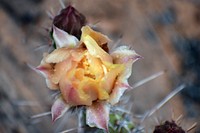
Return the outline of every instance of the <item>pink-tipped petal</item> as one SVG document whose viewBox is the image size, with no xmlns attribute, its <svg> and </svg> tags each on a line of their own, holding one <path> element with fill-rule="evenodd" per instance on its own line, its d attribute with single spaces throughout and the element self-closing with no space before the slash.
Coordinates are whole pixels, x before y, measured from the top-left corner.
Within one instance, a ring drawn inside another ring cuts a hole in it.
<svg viewBox="0 0 200 133">
<path fill-rule="evenodd" d="M 107 103 L 101 102 L 97 102 L 99 101 L 95 102 L 94 102 L 92 106 L 87 107 L 86 116 L 86 121 L 87 125 L 89 125 L 91 127 L 95 127 L 106 130 L 108 133 L 108 129 L 109 115 L 110 107 Z"/>
<path fill-rule="evenodd" d="M 38 73 L 41 74 L 46 80 L 47 87 L 52 90 L 56 90 L 60 87 L 57 86 L 59 85 L 54 83 L 50 80 L 50 76 L 51 77 L 53 73 L 53 69 L 51 65 L 46 63 L 43 61 L 42 61 L 40 66 L 39 66 L 33 69 Z"/>
<path fill-rule="evenodd" d="M 48 67 L 47 69 L 46 67 L 41 65 L 37 67 L 31 66 L 33 65 L 28 64 L 28 65 L 32 70 L 46 78 L 48 78 L 50 74 L 49 69 L 48 71 Z"/>
<path fill-rule="evenodd" d="M 129 63 L 133 63 L 139 59 L 142 58 L 141 56 L 137 54 L 134 50 L 132 50 L 127 46 L 122 46 L 118 47 L 113 53 L 111 53 L 112 58 L 113 56 L 114 62 L 115 63 L 120 64 Z"/>
<path fill-rule="evenodd" d="M 78 41 L 78 40 L 75 36 L 71 35 L 64 31 L 60 29 L 55 26 L 53 26 L 53 38 L 56 44 L 56 48 L 60 48 L 65 47 L 69 48 L 74 47 L 77 45 Z"/>
<path fill-rule="evenodd" d="M 37 66 L 39 67 L 35 68 L 35 71 L 43 76 L 44 76 L 44 77 L 46 80 L 46 84 L 49 89 L 54 90 L 58 90 L 59 86 L 58 88 L 58 84 L 53 83 L 50 79 L 51 76 L 53 72 L 51 71 L 53 70 L 50 70 L 43 66 Z"/>
<path fill-rule="evenodd" d="M 53 64 L 50 64 L 45 61 L 45 59 L 48 54 L 46 52 L 43 56 L 43 60 L 42 58 L 40 65 L 35 68 L 36 72 L 40 74 L 46 78 L 49 78 L 50 76 L 53 72 Z"/>
<path fill-rule="evenodd" d="M 132 64 L 139 59 L 142 58 L 142 57 L 135 52 L 136 51 L 130 49 L 126 46 L 121 46 L 117 48 L 111 55 L 113 57 L 114 63 L 120 64 L 124 64 L 126 68 L 118 77 L 116 83 L 117 83 L 112 91 L 110 95 L 109 102 L 113 105 L 119 102 L 120 99 L 124 92 L 129 88 L 130 88 L 128 83 L 128 79 L 131 75 L 132 71 Z"/>
<path fill-rule="evenodd" d="M 65 103 L 62 98 L 63 97 L 61 97 L 57 99 L 52 106 L 51 110 L 52 118 L 53 123 L 54 122 L 58 119 L 63 116 L 66 111 L 71 107 Z"/>
<path fill-rule="evenodd" d="M 41 65 L 35 68 L 35 71 L 43 76 L 43 77 L 47 78 L 51 75 L 52 71 L 51 73 L 51 68 L 49 67 L 49 63 L 48 65 Z"/>
</svg>

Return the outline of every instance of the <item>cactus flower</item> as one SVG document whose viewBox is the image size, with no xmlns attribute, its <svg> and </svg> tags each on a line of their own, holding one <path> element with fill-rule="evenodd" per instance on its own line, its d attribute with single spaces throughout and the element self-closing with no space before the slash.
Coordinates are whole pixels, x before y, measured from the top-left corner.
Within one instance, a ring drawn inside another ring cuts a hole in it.
<svg viewBox="0 0 200 133">
<path fill-rule="evenodd" d="M 86 123 L 90 126 L 99 128 L 108 131 L 109 112 L 110 106 L 115 104 L 119 102 L 120 98 L 126 89 L 130 88 L 127 80 L 130 77 L 132 69 L 132 64 L 141 57 L 126 46 L 121 46 L 115 49 L 113 53 L 108 53 L 108 50 L 104 49 L 109 42 L 109 38 L 102 34 L 93 30 L 88 26 L 84 26 L 81 30 L 82 32 L 80 40 L 79 40 L 74 36 L 62 30 L 55 26 L 53 26 L 53 38 L 56 44 L 56 49 L 50 53 L 44 55 L 40 65 L 36 69 L 46 78 L 46 82 L 48 87 L 53 90 L 59 90 L 61 93 L 60 97 L 56 100 L 51 109 L 53 122 L 54 121 L 61 117 L 70 107 L 77 106 L 86 106 Z"/>
</svg>

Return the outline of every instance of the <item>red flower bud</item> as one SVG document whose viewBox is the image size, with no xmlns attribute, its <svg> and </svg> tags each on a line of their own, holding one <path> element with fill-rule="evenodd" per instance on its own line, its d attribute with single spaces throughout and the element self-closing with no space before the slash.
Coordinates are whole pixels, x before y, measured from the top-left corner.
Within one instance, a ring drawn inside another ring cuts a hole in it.
<svg viewBox="0 0 200 133">
<path fill-rule="evenodd" d="M 156 126 L 154 132 L 152 133 L 187 133 L 173 121 L 169 122 L 170 121 L 165 121 L 165 123 L 161 125 Z"/>
<path fill-rule="evenodd" d="M 60 29 L 61 29 L 69 33 L 70 34 L 76 36 L 79 40 L 81 35 L 81 31 L 82 25 L 83 27 L 86 23 L 86 19 L 85 16 L 78 12 L 75 8 L 70 5 L 66 8 L 61 10 L 60 14 L 55 17 L 53 21 L 53 24 Z"/>
</svg>

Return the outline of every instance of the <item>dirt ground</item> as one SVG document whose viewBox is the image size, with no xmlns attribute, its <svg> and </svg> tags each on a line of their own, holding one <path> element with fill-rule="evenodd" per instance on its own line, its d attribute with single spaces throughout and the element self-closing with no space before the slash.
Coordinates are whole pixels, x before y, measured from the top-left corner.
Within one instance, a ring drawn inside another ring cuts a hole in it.
<svg viewBox="0 0 200 133">
<path fill-rule="evenodd" d="M 111 0 L 83 0 L 75 0 L 73 1 L 64 1 L 66 5 L 70 3 L 86 16 L 88 24 L 97 26 L 102 32 L 106 34 L 115 42 L 119 41 L 122 35 L 120 43 L 128 45 L 145 58 L 135 63 L 133 67 L 133 74 L 129 81 L 131 85 L 157 72 L 165 70 L 165 74 L 129 92 L 131 96 L 130 105 L 132 105 L 132 114 L 142 114 L 152 108 L 157 104 L 174 89 L 181 84 L 185 84 L 186 88 L 171 100 L 144 123 L 148 131 L 151 132 L 156 124 L 155 117 L 160 122 L 167 120 L 171 120 L 174 114 L 174 119 L 183 114 L 183 121 L 180 125 L 185 129 L 189 128 L 194 122 L 200 122 L 200 60 L 200 0 L 117 0 L 109 1 Z M 35 119 L 29 118 L 33 115 L 49 111 L 53 102 L 51 95 L 54 94 L 45 86 L 45 79 L 30 69 L 27 64 L 37 66 L 40 62 L 44 50 L 48 48 L 49 42 L 48 33 L 45 29 L 51 27 L 52 21 L 48 16 L 48 12 L 52 12 L 54 16 L 59 13 L 61 7 L 58 0 L 0 0 L 0 132 L 5 133 L 44 133 L 59 132 L 69 128 L 77 127 L 76 115 L 69 115 L 54 124 L 52 124 L 50 115 Z M 196 132 L 200 132 L 198 123 Z"/>
</svg>

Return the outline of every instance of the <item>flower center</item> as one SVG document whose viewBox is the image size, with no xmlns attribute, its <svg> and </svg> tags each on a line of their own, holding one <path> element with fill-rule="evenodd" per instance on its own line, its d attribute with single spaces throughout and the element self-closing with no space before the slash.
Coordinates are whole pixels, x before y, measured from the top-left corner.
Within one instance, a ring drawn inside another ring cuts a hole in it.
<svg viewBox="0 0 200 133">
<path fill-rule="evenodd" d="M 107 72 L 107 70 L 106 66 L 102 64 L 102 62 L 99 58 L 95 57 L 94 57 L 87 52 L 86 52 L 82 59 L 81 60 L 78 64 L 77 68 L 83 69 L 84 71 L 84 76 L 98 81 L 99 80 L 104 77 L 104 76 Z"/>
</svg>

